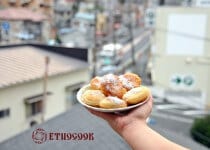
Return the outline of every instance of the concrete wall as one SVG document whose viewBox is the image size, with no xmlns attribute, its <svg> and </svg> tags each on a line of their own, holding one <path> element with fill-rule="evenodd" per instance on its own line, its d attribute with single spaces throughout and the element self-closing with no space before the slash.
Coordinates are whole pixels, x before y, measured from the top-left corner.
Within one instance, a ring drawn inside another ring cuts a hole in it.
<svg viewBox="0 0 210 150">
<path fill-rule="evenodd" d="M 34 96 L 43 92 L 43 80 L 39 79 L 39 80 L 32 81 L 5 88 L 0 90 L 0 110 L 8 108 L 10 109 L 10 116 L 5 118 L 0 118 L 0 142 L 30 127 L 31 118 L 40 121 L 41 114 L 34 117 L 28 118 L 26 116 L 26 109 L 24 99 L 28 97 Z M 47 87 L 47 91 L 51 92 L 52 94 L 48 96 L 46 106 L 46 110 L 45 119 L 49 119 L 65 111 L 67 107 L 66 104 L 66 93 L 65 88 L 70 85 L 82 82 L 87 82 L 89 79 L 89 73 L 87 69 L 82 70 L 60 75 L 55 76 L 49 78 Z"/>
</svg>

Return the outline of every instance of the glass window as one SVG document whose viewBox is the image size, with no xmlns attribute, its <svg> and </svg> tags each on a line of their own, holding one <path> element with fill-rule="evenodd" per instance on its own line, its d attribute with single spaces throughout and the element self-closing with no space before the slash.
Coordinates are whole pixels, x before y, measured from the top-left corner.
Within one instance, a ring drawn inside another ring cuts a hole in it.
<svg viewBox="0 0 210 150">
<path fill-rule="evenodd" d="M 8 109 L 0 110 L 0 119 L 3 118 L 7 117 L 11 114 L 10 113 L 9 107 Z"/>
</svg>

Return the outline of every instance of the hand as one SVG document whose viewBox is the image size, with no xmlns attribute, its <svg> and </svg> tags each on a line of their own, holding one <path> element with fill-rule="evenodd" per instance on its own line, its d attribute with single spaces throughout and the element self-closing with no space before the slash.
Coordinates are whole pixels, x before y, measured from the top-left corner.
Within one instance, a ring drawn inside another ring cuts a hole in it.
<svg viewBox="0 0 210 150">
<path fill-rule="evenodd" d="M 128 126 L 132 124 L 139 123 L 141 123 L 146 124 L 146 120 L 149 116 L 151 112 L 152 108 L 153 100 L 152 96 L 150 96 L 149 100 L 144 104 L 138 107 L 131 111 L 126 114 L 121 115 L 117 114 L 105 113 L 92 110 L 89 109 L 90 112 L 95 115 L 102 118 L 108 122 L 113 129 L 121 135 L 122 135 L 123 130 Z"/>
</svg>

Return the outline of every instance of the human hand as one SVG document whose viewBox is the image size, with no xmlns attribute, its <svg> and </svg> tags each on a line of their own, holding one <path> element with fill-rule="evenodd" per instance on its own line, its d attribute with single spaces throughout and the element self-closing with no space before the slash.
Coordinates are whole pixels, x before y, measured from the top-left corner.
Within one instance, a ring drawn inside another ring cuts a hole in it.
<svg viewBox="0 0 210 150">
<path fill-rule="evenodd" d="M 149 116 L 152 110 L 153 99 L 151 95 L 149 99 L 145 104 L 144 104 L 127 113 L 128 114 L 123 114 L 121 115 L 119 114 L 105 113 L 92 110 L 89 109 L 90 112 L 95 115 L 101 118 L 102 118 L 108 122 L 113 129 L 121 135 L 122 135 L 123 130 L 128 126 L 132 124 L 139 123 L 146 124 L 146 120 Z"/>
</svg>

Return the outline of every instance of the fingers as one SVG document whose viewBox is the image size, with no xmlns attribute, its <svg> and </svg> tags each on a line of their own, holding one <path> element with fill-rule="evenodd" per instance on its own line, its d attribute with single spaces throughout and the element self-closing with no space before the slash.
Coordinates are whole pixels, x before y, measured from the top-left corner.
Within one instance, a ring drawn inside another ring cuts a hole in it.
<svg viewBox="0 0 210 150">
<path fill-rule="evenodd" d="M 106 113 L 95 111 L 91 109 L 89 109 L 87 108 L 90 113 L 92 113 L 92 114 L 104 119 L 105 120 L 111 123 L 112 122 L 118 118 L 121 117 L 131 116 L 135 116 L 139 114 L 140 114 L 145 117 L 149 117 L 148 116 L 151 112 L 153 103 L 153 99 L 151 95 L 149 99 L 145 104 L 144 104 L 136 108 L 135 109 L 125 113 L 111 114 L 113 113 Z"/>
<path fill-rule="evenodd" d="M 109 122 L 110 122 L 116 118 L 118 116 L 110 113 L 105 113 L 96 111 L 89 109 L 88 110 L 89 112 L 99 117 L 103 118 L 103 119 L 108 121 Z"/>
</svg>

